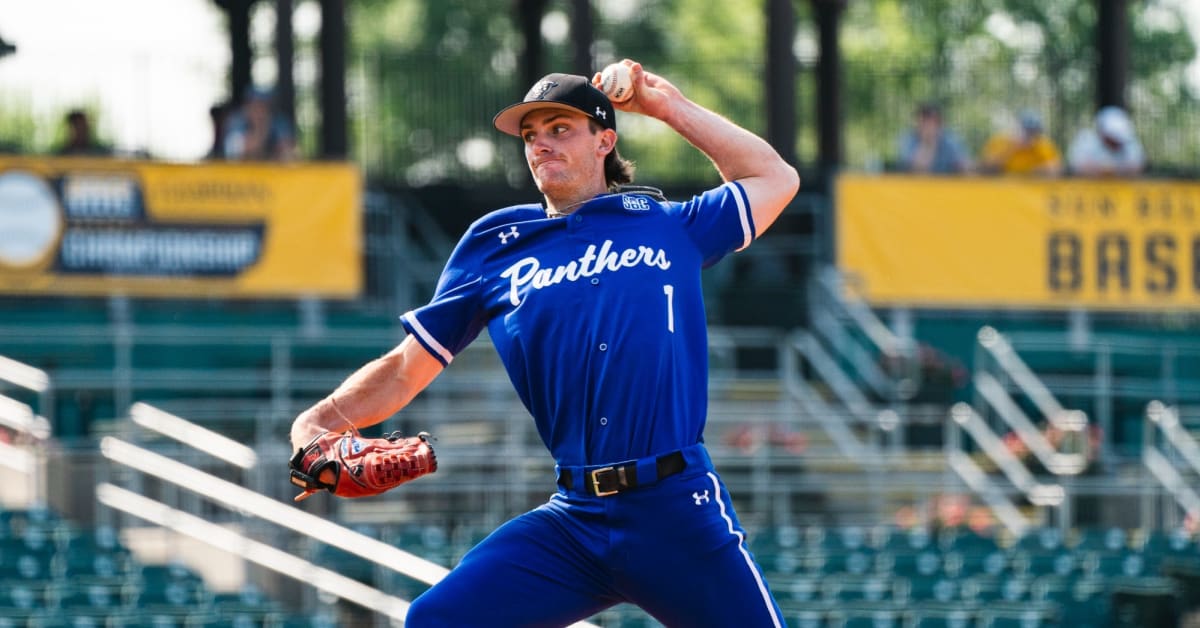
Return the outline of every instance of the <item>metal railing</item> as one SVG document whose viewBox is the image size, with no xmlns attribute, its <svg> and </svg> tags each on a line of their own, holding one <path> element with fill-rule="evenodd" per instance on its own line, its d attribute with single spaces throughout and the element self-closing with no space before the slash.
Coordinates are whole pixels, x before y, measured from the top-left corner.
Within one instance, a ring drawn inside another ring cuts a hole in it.
<svg viewBox="0 0 1200 628">
<path fill-rule="evenodd" d="M 1200 495 L 1194 487 L 1200 484 L 1200 443 L 1181 423 L 1178 408 L 1153 400 L 1146 406 L 1143 433 L 1142 461 L 1145 467 L 1189 517 L 1200 520 Z M 1143 500 L 1143 519 L 1154 521 L 1152 495 L 1146 494 Z"/>
<path fill-rule="evenodd" d="M 0 464 L 23 478 L 23 482 L 11 482 L 8 487 L 22 486 L 25 494 L 11 497 L 12 501 L 40 504 L 45 504 L 46 489 L 44 444 L 51 434 L 50 420 L 36 412 L 33 407 L 9 396 L 0 393 L 0 425 L 11 431 L 12 436 L 8 442 L 0 441 Z M 40 409 L 44 413 L 49 413 L 53 406 L 53 390 L 47 372 L 0 355 L 0 380 L 32 392 L 38 396 Z"/>
<path fill-rule="evenodd" d="M 101 454 L 115 465 L 153 477 L 244 517 L 278 526 L 349 553 L 384 568 L 429 585 L 437 583 L 449 572 L 448 568 L 314 514 L 119 438 L 108 436 L 100 441 Z M 355 581 L 309 561 L 213 523 L 209 520 L 107 482 L 96 484 L 97 496 L 101 503 L 227 551 L 233 549 L 246 559 L 293 578 L 304 574 L 303 582 L 403 624 L 410 604 L 407 600 Z M 145 404 L 139 404 L 129 410 L 137 423 L 194 447 L 210 456 L 226 459 L 230 451 L 223 437 L 189 421 Z M 255 467 L 258 459 L 246 456 L 235 459 L 240 465 Z M 597 628 L 592 624 L 578 621 L 573 627 Z"/>
<path fill-rule="evenodd" d="M 904 448 L 902 424 L 906 415 L 905 403 L 920 387 L 920 369 L 913 340 L 893 333 L 851 289 L 834 268 L 828 267 L 817 273 L 809 284 L 811 331 L 799 329 L 789 334 L 784 349 L 781 376 L 790 395 L 805 415 L 813 418 L 846 458 L 870 466 L 879 462 L 878 452 L 887 444 L 893 454 Z M 826 391 L 818 390 L 817 383 Z"/>
<path fill-rule="evenodd" d="M 1058 525 L 1069 527 L 1072 515 L 1071 503 L 1060 478 L 1077 475 L 1086 469 L 1090 461 L 1086 450 L 1062 452 L 1059 448 L 1077 446 L 1082 438 L 1086 447 L 1087 421 L 1085 413 L 1064 408 L 1052 392 L 1018 355 L 1006 338 L 992 327 L 984 326 L 976 335 L 977 347 L 974 380 L 975 406 L 959 403 L 952 408 L 946 430 L 946 450 L 950 467 L 981 499 L 1010 531 L 1018 535 L 1035 523 L 1020 513 L 1012 499 L 1017 498 L 1039 508 L 1058 508 Z M 1011 445 L 1019 445 L 1055 479 L 1045 482 L 1037 480 L 1025 462 L 1012 452 Z M 1063 436 L 1054 443 L 1026 412 L 1014 394 L 1028 400 L 1050 427 Z M 999 471 L 1008 489 L 1002 489 L 994 474 L 986 472 L 970 455 L 977 451 Z M 973 447 L 962 438 L 964 432 L 969 436 Z M 1015 438 L 1015 442 L 1005 443 L 1007 435 Z"/>
</svg>

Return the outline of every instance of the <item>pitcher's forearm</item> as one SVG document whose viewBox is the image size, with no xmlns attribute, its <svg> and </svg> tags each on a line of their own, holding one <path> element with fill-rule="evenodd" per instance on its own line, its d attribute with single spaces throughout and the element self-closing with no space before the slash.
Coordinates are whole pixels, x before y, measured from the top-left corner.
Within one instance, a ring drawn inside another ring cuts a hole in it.
<svg viewBox="0 0 1200 628">
<path fill-rule="evenodd" d="M 360 429 L 380 423 L 402 409 L 441 372 L 443 366 L 410 336 L 389 353 L 366 364 L 350 376 L 329 395 L 298 416 L 290 429 L 293 447 L 302 447 L 318 434 L 325 431 L 343 431 L 350 428 Z"/>
</svg>

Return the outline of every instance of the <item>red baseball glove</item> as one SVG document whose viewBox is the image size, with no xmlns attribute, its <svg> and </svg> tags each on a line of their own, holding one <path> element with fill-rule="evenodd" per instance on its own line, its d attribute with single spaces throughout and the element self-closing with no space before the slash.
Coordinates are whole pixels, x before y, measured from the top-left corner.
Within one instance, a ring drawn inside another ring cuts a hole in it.
<svg viewBox="0 0 1200 628">
<path fill-rule="evenodd" d="M 325 432 L 317 436 L 305 447 L 298 449 L 289 462 L 291 482 L 305 491 L 294 499 L 299 502 L 323 488 L 340 497 L 353 498 L 377 495 L 409 481 L 437 470 L 437 462 L 429 434 L 424 432 L 412 437 L 403 437 L 398 431 L 381 438 L 362 438 L 359 434 L 348 431 L 343 433 Z"/>
</svg>

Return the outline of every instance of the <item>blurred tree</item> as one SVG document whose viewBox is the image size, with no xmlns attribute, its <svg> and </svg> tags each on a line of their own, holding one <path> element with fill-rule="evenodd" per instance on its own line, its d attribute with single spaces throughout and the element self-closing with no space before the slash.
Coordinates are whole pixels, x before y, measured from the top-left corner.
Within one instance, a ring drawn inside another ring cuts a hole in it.
<svg viewBox="0 0 1200 628">
<path fill-rule="evenodd" d="M 1044 112 L 1051 135 L 1064 145 L 1078 127 L 1088 124 L 1095 109 L 1096 0 L 984 0 L 973 4 L 942 0 L 915 3 L 891 0 L 851 3 L 843 33 L 846 62 L 848 165 L 856 168 L 874 159 L 895 157 L 895 138 L 908 125 L 914 105 L 927 99 L 942 102 L 949 125 L 960 130 L 974 149 L 1017 108 L 1027 107 Z M 1185 81 L 1187 65 L 1196 59 L 1196 46 L 1177 3 L 1153 0 L 1130 4 L 1131 20 L 1130 105 L 1151 155 L 1164 155 L 1162 145 L 1153 138 L 1174 129 L 1200 127 L 1200 94 Z M 1185 151 L 1175 150 L 1177 159 L 1187 159 Z M 1191 168 L 1200 168 L 1193 150 Z"/>
<path fill-rule="evenodd" d="M 898 135 L 908 126 L 917 103 L 935 99 L 945 106 L 947 124 L 959 131 L 973 150 L 1014 110 L 1027 106 L 1043 113 L 1051 136 L 1062 145 L 1094 113 L 1096 0 L 921 0 L 856 0 L 847 4 L 842 34 L 846 166 L 856 168 L 894 160 Z M 506 181 L 515 186 L 528 185 L 528 173 L 516 147 L 489 126 L 493 113 L 525 92 L 518 67 L 523 43 L 514 22 L 514 0 L 358 0 L 351 11 L 351 62 L 357 65 L 355 152 L 372 177 L 413 184 L 447 181 Z M 766 26 L 764 0 L 715 3 L 705 0 L 593 0 L 595 41 L 592 50 L 597 68 L 624 57 L 635 58 L 679 84 L 689 96 L 759 133 L 765 132 L 763 76 Z M 1196 58 L 1196 47 L 1176 0 L 1130 2 L 1130 106 L 1153 162 L 1181 169 L 1200 170 L 1200 134 L 1179 129 L 1200 129 L 1200 88 L 1186 80 L 1186 66 Z M 640 182 L 665 185 L 711 180 L 711 165 L 659 123 L 632 116 L 621 116 L 622 152 L 638 163 Z M 794 51 L 800 64 L 797 99 L 798 156 L 802 164 L 815 160 L 815 36 L 808 2 L 795 2 L 798 25 Z M 575 52 L 571 32 L 572 0 L 548 0 L 541 26 L 546 69 L 571 69 Z"/>
</svg>

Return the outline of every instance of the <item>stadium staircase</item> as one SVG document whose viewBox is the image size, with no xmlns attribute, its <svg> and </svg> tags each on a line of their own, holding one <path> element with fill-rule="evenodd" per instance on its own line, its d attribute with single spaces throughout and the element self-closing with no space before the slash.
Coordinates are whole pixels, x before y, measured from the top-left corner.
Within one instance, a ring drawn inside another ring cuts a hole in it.
<svg viewBox="0 0 1200 628">
<path fill-rule="evenodd" d="M 923 347 L 922 323 L 895 312 L 886 324 L 834 273 L 821 273 L 808 289 L 809 324 L 800 329 L 713 327 L 709 446 L 740 505 L 751 543 L 795 625 L 1091 625 L 1085 615 L 1139 614 L 1196 607 L 1197 546 L 1180 527 L 1197 506 L 1200 351 L 1184 341 L 1096 332 L 1086 337 L 1036 330 L 978 326 L 970 333 L 968 387 L 947 394 Z M 553 489 L 553 468 L 486 339 L 474 344 L 387 429 L 415 430 L 435 426 L 443 468 L 436 477 L 375 501 L 343 502 L 313 498 L 297 510 L 346 526 L 351 547 L 329 546 L 267 519 L 273 511 L 219 501 L 160 476 L 191 474 L 174 462 L 291 509 L 292 488 L 279 474 L 256 472 L 200 452 L 144 424 L 169 415 L 249 446 L 259 461 L 287 459 L 287 428 L 296 412 L 322 397 L 356 367 L 402 339 L 393 304 L 350 308 L 331 303 L 245 304 L 111 300 L 23 304 L 0 312 L 1 355 L 0 424 L 19 437 L 0 460 L 29 481 L 12 483 L 4 508 L 57 522 L 25 562 L 42 567 L 1 604 L 14 625 L 54 625 L 88 595 L 73 588 L 86 566 L 72 565 L 71 539 L 116 536 L 129 558 L 109 556 L 124 584 L 108 588 L 111 611 L 97 612 L 108 625 L 135 625 L 131 613 L 156 595 L 146 583 L 181 554 L 155 538 L 202 543 L 196 534 L 242 549 L 237 580 L 197 561 L 185 565 L 204 585 L 182 587 L 191 612 L 165 613 L 162 626 L 226 621 L 243 584 L 269 608 L 253 625 L 284 626 L 302 609 L 313 622 L 351 618 L 386 626 L 383 614 L 364 614 L 361 604 L 327 603 L 353 595 L 306 587 L 249 558 L 325 566 L 376 592 L 378 608 L 419 595 L 429 581 L 364 558 L 392 548 L 447 567 L 506 517 L 542 502 Z M 990 511 L 1001 526 L 982 536 L 963 528 L 937 529 L 928 521 L 898 529 L 892 515 L 945 494 L 961 494 Z M 603 626 L 655 625 L 639 612 L 620 607 L 592 619 Z M 1110 436 L 1098 452 L 1089 451 L 1087 435 L 1097 426 Z M 425 290 L 394 279 L 396 293 Z M 270 554 L 262 545 L 284 550 L 291 558 Z M 1047 425 L 1064 438 L 1047 438 Z"/>
</svg>

